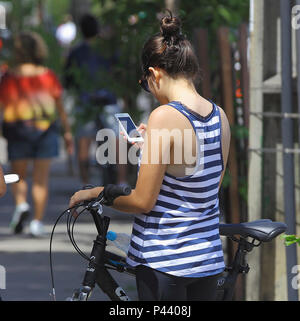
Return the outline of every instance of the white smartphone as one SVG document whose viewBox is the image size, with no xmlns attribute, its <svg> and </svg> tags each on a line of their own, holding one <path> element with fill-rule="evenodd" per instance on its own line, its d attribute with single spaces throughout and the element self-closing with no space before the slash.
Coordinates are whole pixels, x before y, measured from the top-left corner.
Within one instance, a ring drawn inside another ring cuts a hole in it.
<svg viewBox="0 0 300 321">
<path fill-rule="evenodd" d="M 128 113 L 117 113 L 119 114 L 115 114 L 116 119 L 118 120 L 121 128 L 129 143 L 143 142 L 144 141 L 142 136 L 141 135 L 138 131 L 136 126 Z"/>
</svg>

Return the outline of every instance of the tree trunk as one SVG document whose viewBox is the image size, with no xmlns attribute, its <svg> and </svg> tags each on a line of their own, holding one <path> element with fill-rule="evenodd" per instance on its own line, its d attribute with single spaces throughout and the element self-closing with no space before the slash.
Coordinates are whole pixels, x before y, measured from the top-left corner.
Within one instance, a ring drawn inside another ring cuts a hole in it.
<svg viewBox="0 0 300 321">
<path fill-rule="evenodd" d="M 173 14 L 177 15 L 179 11 L 180 0 L 165 0 L 165 5 L 166 9 L 169 9 Z"/>
<path fill-rule="evenodd" d="M 229 29 L 225 27 L 220 27 L 218 30 L 218 37 L 221 67 L 222 85 L 222 93 L 223 107 L 228 118 L 229 123 L 232 128 L 235 124 L 235 120 L 233 95 L 233 85 L 232 70 L 233 66 L 231 49 L 229 39 Z M 228 159 L 228 167 L 231 178 L 229 189 L 230 205 L 230 210 L 229 217 L 226 217 L 227 223 L 240 223 L 240 205 L 239 200 L 238 179 L 239 175 L 238 170 L 238 162 L 236 150 L 236 142 L 234 137 L 232 135 L 231 140 L 230 149 Z M 242 299 L 244 290 L 243 281 L 240 277 L 237 280 L 235 295 L 235 299 L 240 300 Z M 231 242 L 229 248 L 228 255 L 232 262 L 237 248 L 236 244 Z"/>
</svg>

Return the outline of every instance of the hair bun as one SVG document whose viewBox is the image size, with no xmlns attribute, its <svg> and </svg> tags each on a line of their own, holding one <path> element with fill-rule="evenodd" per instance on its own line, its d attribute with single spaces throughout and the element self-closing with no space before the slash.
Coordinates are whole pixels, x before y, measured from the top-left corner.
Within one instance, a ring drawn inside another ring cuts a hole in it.
<svg viewBox="0 0 300 321">
<path fill-rule="evenodd" d="M 160 25 L 160 29 L 161 33 L 164 38 L 179 37 L 181 36 L 181 22 L 179 18 L 175 17 L 173 17 L 171 12 L 169 11 L 170 16 L 166 16 L 161 19 Z"/>
</svg>

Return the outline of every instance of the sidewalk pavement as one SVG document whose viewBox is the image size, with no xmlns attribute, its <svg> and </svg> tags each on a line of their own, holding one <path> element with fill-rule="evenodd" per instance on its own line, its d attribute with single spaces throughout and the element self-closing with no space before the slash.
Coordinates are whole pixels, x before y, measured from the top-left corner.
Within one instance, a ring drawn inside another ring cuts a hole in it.
<svg viewBox="0 0 300 321">
<path fill-rule="evenodd" d="M 44 301 L 51 300 L 50 294 L 51 290 L 49 255 L 50 234 L 55 221 L 61 212 L 67 208 L 69 199 L 74 192 L 81 188 L 78 177 L 69 176 L 66 161 L 59 159 L 52 163 L 50 179 L 49 199 L 44 221 L 47 235 L 40 239 L 31 238 L 28 233 L 28 226 L 26 226 L 25 231 L 22 235 L 13 235 L 8 227 L 14 207 L 12 195 L 9 187 L 6 194 L 0 201 L 0 264 L 5 270 L 5 285 L 0 284 L 0 293 L 3 300 L 10 301 L 20 300 L 25 301 Z M 57 300 L 63 300 L 72 295 L 74 289 L 80 287 L 85 271 L 87 263 L 75 250 L 69 240 L 66 230 L 66 221 L 64 218 L 56 227 L 52 246 L 53 252 L 53 264 L 56 293 Z M 89 215 L 82 215 L 76 223 L 74 231 L 75 239 L 80 249 L 89 256 L 96 234 L 96 230 Z M 111 218 L 110 230 L 131 234 L 133 215 L 118 212 L 106 207 L 104 214 Z M 119 273 L 112 270 L 112 275 L 132 300 L 137 300 L 137 296 L 135 278 L 125 273 Z M 98 300 L 105 301 L 109 299 L 97 286 L 92 295 L 91 300 Z M 95 168 L 92 183 L 101 185 L 100 175 Z M 119 250 L 111 247 L 110 251 L 120 254 Z M 8 173 L 10 169 L 4 166 L 4 172 Z M 29 204 L 33 203 L 29 195 Z M 29 186 L 32 184 L 29 179 Z"/>
</svg>

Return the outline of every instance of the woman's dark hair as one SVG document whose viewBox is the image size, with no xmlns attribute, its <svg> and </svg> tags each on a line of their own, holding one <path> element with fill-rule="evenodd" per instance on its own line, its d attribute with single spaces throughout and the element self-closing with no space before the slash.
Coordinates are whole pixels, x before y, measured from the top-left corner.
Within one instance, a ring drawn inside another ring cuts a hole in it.
<svg viewBox="0 0 300 321">
<path fill-rule="evenodd" d="M 82 16 L 80 20 L 80 25 L 81 31 L 84 37 L 88 39 L 98 35 L 99 31 L 99 25 L 97 20 L 93 15 L 89 14 L 86 14 Z"/>
<path fill-rule="evenodd" d="M 199 74 L 199 67 L 198 60 L 191 44 L 182 33 L 181 28 L 181 21 L 178 17 L 172 16 L 172 13 L 168 10 L 170 16 L 164 16 L 160 22 L 160 33 L 155 34 L 149 39 L 148 39 L 143 48 L 142 55 L 142 65 L 143 75 L 149 75 L 148 67 L 158 67 L 167 72 L 169 76 L 176 78 L 179 76 L 184 76 L 185 78 L 195 80 Z"/>
<path fill-rule="evenodd" d="M 15 59 L 17 64 L 28 63 L 32 63 L 38 65 L 42 65 L 45 61 L 48 55 L 48 50 L 46 44 L 43 39 L 40 35 L 34 32 L 29 31 L 25 31 L 20 33 L 15 37 L 14 42 L 14 47 Z"/>
</svg>

